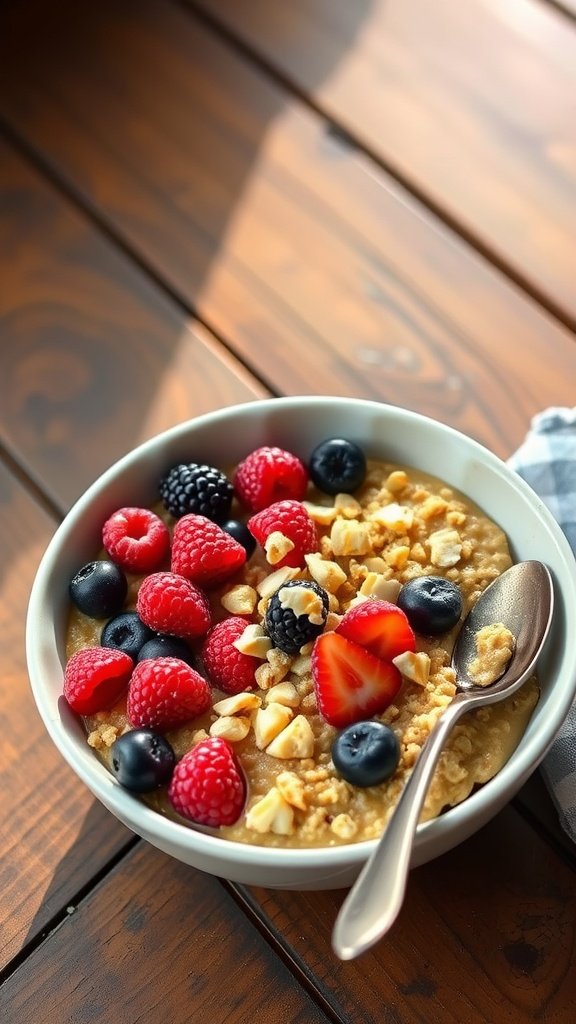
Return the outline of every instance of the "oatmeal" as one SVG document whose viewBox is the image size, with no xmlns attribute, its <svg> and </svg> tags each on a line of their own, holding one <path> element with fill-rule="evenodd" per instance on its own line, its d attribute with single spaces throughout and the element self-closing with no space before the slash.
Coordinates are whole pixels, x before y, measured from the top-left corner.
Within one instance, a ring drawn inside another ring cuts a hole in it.
<svg viewBox="0 0 576 1024">
<path fill-rule="evenodd" d="M 502 677 L 513 655 L 515 643 L 514 637 L 510 630 L 501 623 L 494 623 L 486 626 L 479 630 L 475 637 L 476 649 L 476 656 L 467 667 L 467 673 L 470 681 L 477 685 L 488 686 Z"/>
<path fill-rule="evenodd" d="M 179 634 L 189 653 L 198 714 L 160 729 L 181 765 L 192 751 L 218 740 L 231 750 L 245 786 L 245 799 L 235 789 L 236 817 L 218 827 L 220 835 L 236 842 L 293 847 L 330 846 L 375 838 L 382 832 L 431 729 L 456 694 L 456 679 L 449 660 L 460 622 L 485 588 L 512 564 L 505 534 L 464 496 L 420 471 L 379 461 L 368 461 L 358 486 L 326 493 L 306 476 L 298 481 L 298 497 L 276 502 L 287 506 L 285 519 L 274 520 L 275 502 L 248 513 L 235 494 L 231 508 L 237 523 L 258 521 L 252 528 L 257 536 L 234 568 L 232 546 L 223 544 L 219 565 L 230 557 L 232 567 L 224 580 L 210 575 L 203 593 L 211 626 L 192 636 Z M 539 695 L 534 678 L 503 702 L 469 713 L 453 730 L 439 761 L 421 816 L 425 821 L 462 800 L 497 773 L 518 744 Z M 377 724 L 378 739 L 393 752 L 388 776 L 381 781 L 355 783 L 334 765 L 336 739 L 364 719 Z M 133 730 L 129 700 L 123 692 L 112 705 L 83 715 L 89 744 L 110 769 L 117 738 Z M 513 638 L 499 623 L 479 635 L 473 673 L 483 686 L 502 674 L 513 652 Z M 198 556 L 179 537 L 194 526 L 160 507 L 154 510 L 169 529 L 179 572 L 194 580 L 205 568 L 208 539 Z M 100 645 L 105 616 L 93 617 L 73 606 L 68 627 L 67 658 L 79 650 Z M 166 782 L 142 796 L 155 810 L 182 821 Z M 139 592 L 146 573 L 128 571 L 123 611 L 140 611 Z M 423 589 L 434 619 L 421 619 Z M 139 661 L 133 675 L 150 671 Z M 215 547 L 222 540 L 213 530 Z"/>
</svg>

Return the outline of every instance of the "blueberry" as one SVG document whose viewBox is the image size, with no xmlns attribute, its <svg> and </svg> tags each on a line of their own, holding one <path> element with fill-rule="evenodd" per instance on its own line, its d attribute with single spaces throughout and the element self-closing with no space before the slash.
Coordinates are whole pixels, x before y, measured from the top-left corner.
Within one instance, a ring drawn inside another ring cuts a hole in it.
<svg viewBox="0 0 576 1024">
<path fill-rule="evenodd" d="M 134 792 L 149 792 L 169 781 L 173 772 L 176 760 L 174 752 L 169 742 L 161 735 L 150 729 L 140 728 L 129 731 L 118 737 L 110 747 L 112 772 L 122 786 Z"/>
<path fill-rule="evenodd" d="M 81 612 L 93 618 L 108 618 L 117 614 L 122 608 L 126 597 L 128 586 L 126 578 L 122 571 L 115 563 L 105 560 L 89 562 L 77 572 L 69 584 L 69 594 L 72 601 Z"/>
<path fill-rule="evenodd" d="M 438 635 L 446 632 L 455 626 L 461 615 L 463 606 L 462 595 L 458 586 L 443 577 L 431 576 L 413 578 L 403 586 L 397 600 L 397 604 L 405 613 L 413 629 L 420 634 L 429 635 Z"/>
<path fill-rule="evenodd" d="M 314 581 L 294 580 L 286 583 L 273 595 L 268 604 L 265 617 L 265 629 L 275 647 L 288 654 L 297 654 L 300 649 L 323 632 L 329 609 L 329 600 L 327 592 Z M 298 614 L 299 607 L 305 607 L 308 603 L 310 611 L 304 611 Z"/>
<path fill-rule="evenodd" d="M 138 614 L 132 611 L 121 613 L 108 621 L 102 631 L 100 641 L 102 647 L 119 649 L 125 652 L 135 661 L 142 646 L 154 636 L 153 631 L 143 623 Z"/>
<path fill-rule="evenodd" d="M 194 667 L 194 657 L 190 648 L 184 639 L 178 637 L 165 635 L 154 635 L 152 638 L 147 640 L 138 652 L 136 660 L 140 662 L 147 659 L 162 657 L 173 657 L 181 660 Z"/>
<path fill-rule="evenodd" d="M 348 440 L 335 438 L 323 442 L 316 447 L 311 454 L 308 467 L 312 481 L 321 491 L 332 495 L 342 492 L 350 493 L 356 490 L 364 481 L 366 474 L 366 460 L 363 450 L 356 444 Z"/>
<path fill-rule="evenodd" d="M 357 787 L 366 787 L 380 784 L 393 774 L 398 764 L 400 751 L 398 739 L 392 729 L 375 719 L 356 723 L 345 728 L 337 736 L 332 747 L 332 760 L 337 770 L 346 781 Z"/>
<path fill-rule="evenodd" d="M 220 524 L 221 528 L 246 549 L 247 558 L 250 558 L 254 551 L 256 546 L 256 541 L 245 524 L 238 520 L 228 520 Z"/>
</svg>

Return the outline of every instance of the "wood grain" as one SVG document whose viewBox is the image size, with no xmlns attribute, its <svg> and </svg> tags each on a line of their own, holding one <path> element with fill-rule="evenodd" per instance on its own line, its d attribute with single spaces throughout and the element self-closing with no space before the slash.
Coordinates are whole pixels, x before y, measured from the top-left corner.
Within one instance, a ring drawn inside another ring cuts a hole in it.
<svg viewBox="0 0 576 1024">
<path fill-rule="evenodd" d="M 139 442 L 179 422 L 218 407 L 251 400 L 266 394 L 266 389 L 217 343 L 200 324 L 187 320 L 166 295 L 6 145 L 0 144 L 0 250 L 2 257 L 0 380 L 0 435 L 58 508 L 68 507 L 100 472 Z"/>
<path fill-rule="evenodd" d="M 493 0 L 437 0 L 369 0 L 357 5 L 341 0 L 301 0 L 278 7 L 263 0 L 194 0 L 194 4 L 219 20 L 312 99 L 333 120 L 348 131 L 413 188 L 505 265 L 572 325 L 576 324 L 576 300 L 571 269 L 576 220 L 576 26 L 552 5 L 540 0 L 518 0 L 512 5 Z"/>
<path fill-rule="evenodd" d="M 24 627 L 29 592 L 39 559 L 56 525 L 53 520 L 0 461 L 0 660 L 2 741 L 0 745 L 0 776 L 2 780 L 2 798 L 0 802 L 0 845 L 2 864 L 0 871 L 0 971 L 23 946 L 37 937 L 52 919 L 130 841 L 130 833 L 99 805 L 75 776 L 50 741 L 34 705 L 27 674 L 24 650 Z"/>
<path fill-rule="evenodd" d="M 250 1021 L 272 1024 L 326 1024 L 327 1019 L 303 989 L 296 985 L 288 971 L 217 880 L 190 869 L 142 843 L 48 940 L 48 948 L 36 950 L 0 991 L 0 1003 L 18 1024 L 35 1024 L 39 1019 L 55 1024 L 108 1024 L 118 1016 L 126 1024 L 167 1021 L 183 1024 L 205 1020 L 215 1024 L 245 1024 Z"/>
<path fill-rule="evenodd" d="M 179 8 L 152 0 L 104 2 L 85 11 L 60 3 L 48 22 L 26 33 L 26 73 L 20 71 L 17 30 L 13 29 L 3 64 L 7 87 L 0 95 L 0 109 L 42 154 L 56 174 L 159 276 L 213 327 L 262 380 L 278 392 L 344 394 L 375 398 L 424 412 L 462 429 L 505 456 L 522 440 L 531 415 L 547 404 L 571 404 L 576 364 L 574 338 L 428 214 L 369 161 L 327 130 L 326 125 Z"/>
<path fill-rule="evenodd" d="M 576 990 L 574 963 L 576 876 L 510 807 L 462 846 L 410 874 L 406 900 L 392 931 L 375 947 L 356 961 L 340 964 L 329 949 L 330 933 L 343 897 L 340 893 L 291 893 L 250 889 L 249 902 L 267 917 L 270 930 L 289 948 L 316 983 L 338 1019 L 378 1024 L 382 1021 L 406 1024 L 474 1024 L 502 1022 L 564 1024 L 571 1019 Z"/>
</svg>

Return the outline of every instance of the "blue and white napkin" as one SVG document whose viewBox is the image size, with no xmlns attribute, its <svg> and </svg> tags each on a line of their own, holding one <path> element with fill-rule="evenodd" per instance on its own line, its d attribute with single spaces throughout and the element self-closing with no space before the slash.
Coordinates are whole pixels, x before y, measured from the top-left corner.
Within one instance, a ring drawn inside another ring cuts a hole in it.
<svg viewBox="0 0 576 1024">
<path fill-rule="evenodd" d="M 538 414 L 532 419 L 530 429 L 523 443 L 507 463 L 533 488 L 547 506 L 561 527 L 576 556 L 576 408 L 552 407 Z M 558 811 L 562 828 L 576 842 L 576 702 L 571 708 L 542 765 L 542 774 Z"/>
</svg>

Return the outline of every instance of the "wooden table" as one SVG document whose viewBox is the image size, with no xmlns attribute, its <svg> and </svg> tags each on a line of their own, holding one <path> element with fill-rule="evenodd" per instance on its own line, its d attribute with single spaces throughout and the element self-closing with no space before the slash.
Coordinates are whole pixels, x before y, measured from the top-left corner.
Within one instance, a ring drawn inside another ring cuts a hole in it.
<svg viewBox="0 0 576 1024">
<path fill-rule="evenodd" d="M 58 521 L 89 482 L 134 444 L 180 421 L 220 406 L 270 395 L 320 392 L 361 396 L 407 406 L 463 429 L 506 458 L 522 440 L 532 414 L 551 404 L 574 405 L 576 368 L 576 5 L 573 0 L 171 0 L 101 0 L 94 4 L 21 0 L 0 7 L 0 201 L 1 275 L 0 396 L 1 768 L 0 1017 L 9 1024 L 150 1024 L 206 1022 L 393 1024 L 570 1023 L 576 1019 L 576 859 L 538 774 L 490 824 L 456 850 L 412 872 L 405 907 L 389 936 L 361 959 L 341 965 L 330 950 L 330 933 L 343 894 L 268 891 L 229 884 L 174 862 L 128 832 L 90 796 L 47 738 L 29 692 L 23 646 L 25 609 L 37 563 Z"/>
</svg>

